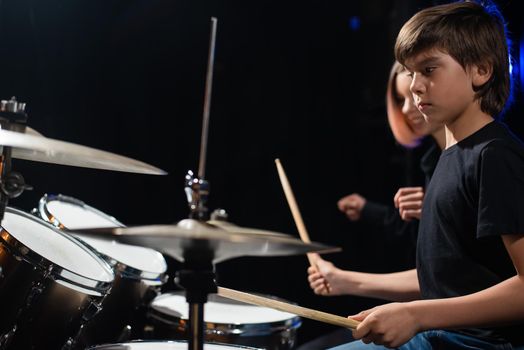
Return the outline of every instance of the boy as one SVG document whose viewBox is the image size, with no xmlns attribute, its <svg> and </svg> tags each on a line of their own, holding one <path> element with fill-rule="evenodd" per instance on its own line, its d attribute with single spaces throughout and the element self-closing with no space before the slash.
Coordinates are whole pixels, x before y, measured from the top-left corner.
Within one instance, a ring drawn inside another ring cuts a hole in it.
<svg viewBox="0 0 524 350">
<path fill-rule="evenodd" d="M 411 18 L 400 31 L 395 47 L 396 58 L 410 71 L 412 78 L 411 89 L 418 107 L 428 121 L 445 123 L 446 145 L 428 188 L 424 201 L 417 245 L 417 271 L 405 274 L 416 280 L 422 300 L 382 305 L 352 317 L 362 322 L 352 335 L 361 341 L 342 346 L 336 349 L 381 349 L 381 346 L 361 344 L 373 343 L 403 349 L 509 349 L 524 343 L 524 204 L 524 147 L 496 118 L 503 110 L 510 94 L 509 58 L 503 20 L 494 6 L 483 7 L 473 2 L 461 2 L 432 7 L 421 11 Z"/>
</svg>

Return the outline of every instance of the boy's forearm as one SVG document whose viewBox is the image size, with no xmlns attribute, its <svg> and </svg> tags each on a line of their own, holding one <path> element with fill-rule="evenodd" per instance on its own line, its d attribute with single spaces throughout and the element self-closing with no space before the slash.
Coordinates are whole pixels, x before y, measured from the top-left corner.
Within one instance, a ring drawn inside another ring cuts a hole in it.
<svg viewBox="0 0 524 350">
<path fill-rule="evenodd" d="M 515 276 L 492 287 L 476 293 L 465 296 L 444 299 L 426 300 L 415 301 L 407 304 L 419 322 L 421 327 L 420 331 L 431 329 L 453 329 L 471 327 L 477 327 L 494 326 L 508 324 L 524 319 L 524 277 Z"/>
<path fill-rule="evenodd" d="M 408 301 L 415 300 L 420 298 L 420 292 L 416 270 L 411 270 L 393 273 L 381 274 L 356 272 L 352 271 L 343 271 L 344 279 L 347 280 L 347 294 L 368 297 L 378 298 L 393 301 Z"/>
</svg>

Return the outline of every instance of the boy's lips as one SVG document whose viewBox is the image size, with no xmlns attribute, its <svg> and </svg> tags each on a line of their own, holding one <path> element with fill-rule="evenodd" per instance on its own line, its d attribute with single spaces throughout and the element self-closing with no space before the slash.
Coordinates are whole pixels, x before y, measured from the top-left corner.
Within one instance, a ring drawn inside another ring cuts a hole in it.
<svg viewBox="0 0 524 350">
<path fill-rule="evenodd" d="M 426 102 L 420 102 L 417 104 L 417 108 L 421 111 L 425 110 L 426 109 L 431 106 L 431 104 Z"/>
</svg>

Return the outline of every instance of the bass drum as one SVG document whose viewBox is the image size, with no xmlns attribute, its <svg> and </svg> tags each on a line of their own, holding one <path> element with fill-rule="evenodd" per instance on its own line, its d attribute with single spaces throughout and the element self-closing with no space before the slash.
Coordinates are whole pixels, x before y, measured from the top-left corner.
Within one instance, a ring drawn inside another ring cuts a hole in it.
<svg viewBox="0 0 524 350">
<path fill-rule="evenodd" d="M 301 324 L 301 319 L 296 315 L 264 307 L 252 305 L 222 297 L 212 293 L 204 307 L 205 341 L 252 346 L 272 350 L 290 350 L 296 345 L 296 333 Z M 188 305 L 183 294 L 179 292 L 162 294 L 152 302 L 148 314 L 148 318 L 152 332 L 152 337 L 156 339 L 188 339 Z"/>
<path fill-rule="evenodd" d="M 79 341 L 84 347 L 91 345 L 142 338 L 145 325 L 145 316 L 149 303 L 160 293 L 160 289 L 166 278 L 167 265 L 163 255 L 152 249 L 124 244 L 111 240 L 106 240 L 90 237 L 77 232 L 72 234 L 92 247 L 113 267 L 116 277 L 111 292 L 104 301 L 103 309 L 89 324 L 85 326 Z M 46 195 L 40 199 L 37 211 L 38 215 L 53 225 L 62 229 L 72 229 L 76 230 L 90 228 L 124 227 L 124 225 L 112 217 L 90 206 L 75 198 L 62 195 Z"/>
<path fill-rule="evenodd" d="M 187 350 L 188 346 L 187 342 L 175 341 L 156 342 L 142 341 L 136 341 L 136 342 L 113 344 L 108 344 L 92 347 L 86 350 Z M 263 350 L 250 347 L 238 346 L 221 344 L 205 343 L 203 347 L 204 350 Z"/>
<path fill-rule="evenodd" d="M 103 302 L 114 280 L 112 268 L 91 249 L 73 237 L 67 235 L 45 222 L 25 212 L 11 208 L 6 208 L 0 230 L 0 349 L 31 349 L 35 350 L 70 349 L 77 345 L 82 328 L 95 318 L 103 306 Z"/>
</svg>

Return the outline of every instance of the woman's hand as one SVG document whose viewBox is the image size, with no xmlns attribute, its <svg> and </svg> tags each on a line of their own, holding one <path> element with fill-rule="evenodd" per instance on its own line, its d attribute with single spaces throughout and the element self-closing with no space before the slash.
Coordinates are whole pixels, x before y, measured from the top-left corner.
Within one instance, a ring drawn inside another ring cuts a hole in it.
<svg viewBox="0 0 524 350">
<path fill-rule="evenodd" d="M 394 200 L 395 207 L 399 209 L 399 212 L 402 219 L 406 221 L 410 221 L 413 219 L 420 219 L 422 211 L 422 206 L 424 195 L 424 189 L 421 187 L 405 187 L 399 189 L 395 195 Z"/>
<path fill-rule="evenodd" d="M 366 199 L 357 193 L 353 193 L 353 194 L 346 196 L 342 198 L 338 201 L 337 205 L 340 211 L 344 213 L 352 221 L 357 221 L 361 218 L 361 213 L 366 203 Z"/>
</svg>

